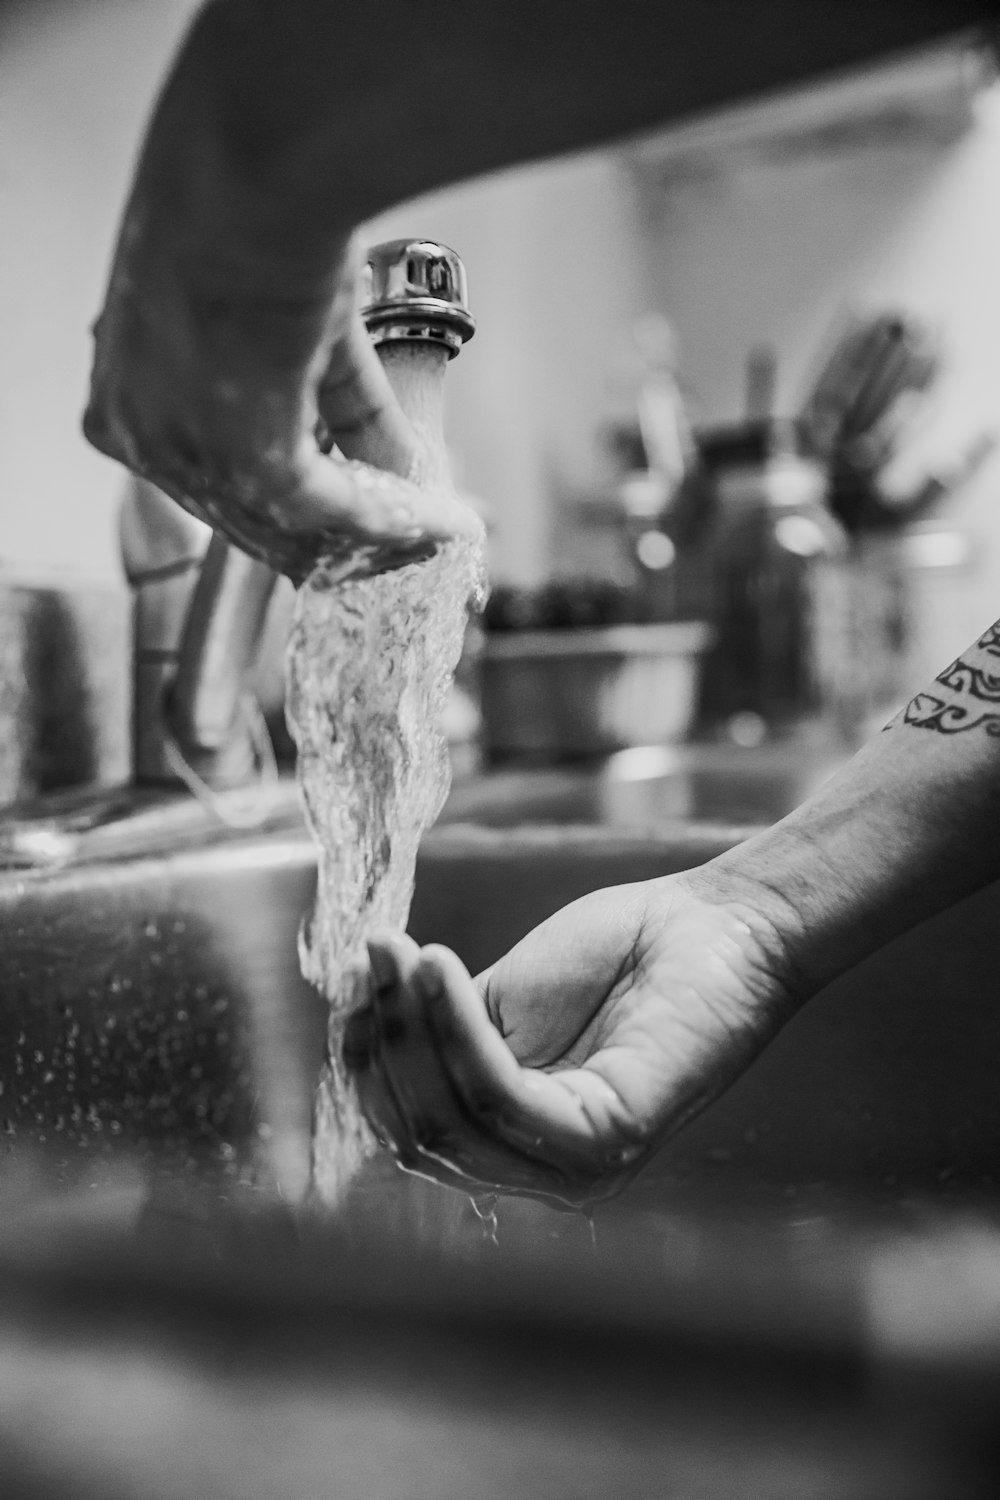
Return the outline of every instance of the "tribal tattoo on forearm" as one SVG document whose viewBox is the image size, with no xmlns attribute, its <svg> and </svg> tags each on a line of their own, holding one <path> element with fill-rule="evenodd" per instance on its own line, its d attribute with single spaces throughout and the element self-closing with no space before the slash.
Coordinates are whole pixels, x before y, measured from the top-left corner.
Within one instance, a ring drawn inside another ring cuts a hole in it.
<svg viewBox="0 0 1000 1500">
<path fill-rule="evenodd" d="M 929 691 L 917 694 L 894 721 L 948 735 L 964 732 L 981 727 L 990 736 L 1000 738 L 1000 620 L 977 641 L 976 645 L 957 659 L 936 678 L 934 685 L 942 690 L 941 696 Z"/>
</svg>

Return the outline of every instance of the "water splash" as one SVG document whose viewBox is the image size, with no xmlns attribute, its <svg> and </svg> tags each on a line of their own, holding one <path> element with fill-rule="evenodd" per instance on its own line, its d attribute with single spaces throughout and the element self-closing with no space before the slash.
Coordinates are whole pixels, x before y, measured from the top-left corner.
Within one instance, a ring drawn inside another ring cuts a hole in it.
<svg viewBox="0 0 1000 1500">
<path fill-rule="evenodd" d="M 499 1248 L 499 1230 L 498 1207 L 500 1196 L 499 1192 L 491 1190 L 470 1194 L 469 1201 L 474 1214 L 481 1226 L 484 1239 L 488 1240 L 494 1247 Z"/>
<path fill-rule="evenodd" d="M 309 826 L 318 847 L 318 885 L 314 912 L 300 935 L 302 971 L 330 1001 L 329 1058 L 319 1092 L 313 1153 L 315 1186 L 326 1202 L 336 1203 L 375 1144 L 340 1058 L 345 1017 L 368 997 L 364 937 L 374 929 L 406 927 L 420 838 L 439 813 L 450 785 L 450 765 L 441 722 L 462 645 L 470 605 L 479 608 L 485 600 L 484 532 L 480 526 L 476 539 L 444 545 L 431 559 L 377 576 L 345 577 L 345 565 L 319 565 L 299 592 L 288 654 L 287 714 L 298 749 L 298 774 Z M 419 342 L 385 346 L 380 352 L 387 375 L 418 442 L 410 479 L 420 486 L 451 489 L 441 422 L 446 351 Z"/>
<path fill-rule="evenodd" d="M 432 558 L 380 576 L 343 580 L 319 567 L 299 592 L 289 651 L 288 717 L 298 748 L 298 772 L 307 818 L 318 847 L 318 886 L 314 911 L 301 932 L 300 951 L 303 972 L 330 1000 L 329 1057 L 318 1100 L 314 1161 L 316 1187 L 324 1200 L 335 1203 L 375 1145 L 339 1056 L 344 1020 L 368 995 L 363 939 L 374 928 L 404 929 L 411 903 L 418 843 L 443 806 L 450 782 L 450 763 L 440 723 L 462 645 L 470 600 L 478 605 L 484 590 L 482 546 L 461 540 L 445 546 Z"/>
</svg>

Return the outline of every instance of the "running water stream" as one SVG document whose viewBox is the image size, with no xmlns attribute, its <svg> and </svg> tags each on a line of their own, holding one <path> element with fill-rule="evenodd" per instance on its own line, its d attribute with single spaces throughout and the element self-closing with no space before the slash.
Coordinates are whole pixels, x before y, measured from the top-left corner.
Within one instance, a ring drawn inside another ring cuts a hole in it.
<svg viewBox="0 0 1000 1500">
<path fill-rule="evenodd" d="M 372 577 L 343 578 L 343 568 L 318 567 L 299 591 L 288 659 L 288 717 L 298 749 L 298 774 L 308 822 L 318 848 L 318 886 L 314 909 L 299 942 L 303 973 L 330 1001 L 329 1056 L 319 1091 L 314 1148 L 314 1184 L 325 1202 L 337 1203 L 375 1145 L 340 1057 L 345 1017 L 368 997 L 365 936 L 376 929 L 405 929 L 411 900 L 419 841 L 440 811 L 450 786 L 450 763 L 441 721 L 462 647 L 469 606 L 480 607 L 486 592 L 482 542 L 461 540 L 445 545 L 430 559 Z M 412 477 L 426 486 L 449 483 L 439 418 L 445 353 L 424 344 L 384 349 L 383 356 L 398 398 L 417 430 L 422 450 Z"/>
</svg>

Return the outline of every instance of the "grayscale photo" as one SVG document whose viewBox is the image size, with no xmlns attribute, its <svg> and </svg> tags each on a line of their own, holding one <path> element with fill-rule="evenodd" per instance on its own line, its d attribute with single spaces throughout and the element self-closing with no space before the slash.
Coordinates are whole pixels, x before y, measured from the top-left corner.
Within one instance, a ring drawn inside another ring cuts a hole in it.
<svg viewBox="0 0 1000 1500">
<path fill-rule="evenodd" d="M 995 1500 L 1000 1493 L 1000 0 L 0 0 L 0 1500 Z"/>
</svg>

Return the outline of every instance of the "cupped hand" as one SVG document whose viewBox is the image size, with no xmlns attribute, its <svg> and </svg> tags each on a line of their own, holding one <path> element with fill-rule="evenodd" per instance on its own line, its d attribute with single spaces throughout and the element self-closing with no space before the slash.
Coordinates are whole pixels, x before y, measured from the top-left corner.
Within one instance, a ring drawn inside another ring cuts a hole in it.
<svg viewBox="0 0 1000 1500">
<path fill-rule="evenodd" d="M 725 1088 L 746 1066 L 794 1008 L 780 929 L 754 901 L 719 897 L 697 873 L 602 890 L 578 900 L 543 923 L 475 981 L 452 951 L 436 946 L 420 949 L 408 937 L 387 934 L 369 942 L 372 1003 L 349 1019 L 343 1053 L 372 1126 L 404 1167 L 466 1189 L 487 1186 L 583 1203 L 621 1188 L 666 1138 Z"/>
<path fill-rule="evenodd" d="M 349 238 L 306 289 L 262 290 L 252 267 L 227 261 L 240 252 L 236 235 L 217 268 L 212 249 L 159 219 L 156 235 L 147 232 L 141 179 L 123 227 L 103 312 L 95 325 L 95 356 L 84 430 L 91 444 L 149 480 L 252 554 L 299 579 L 321 557 L 343 562 L 354 571 L 378 571 L 429 555 L 444 540 L 477 532 L 477 520 L 449 489 L 418 486 L 409 478 L 418 455 L 418 439 L 394 394 L 358 312 L 359 251 Z"/>
</svg>

